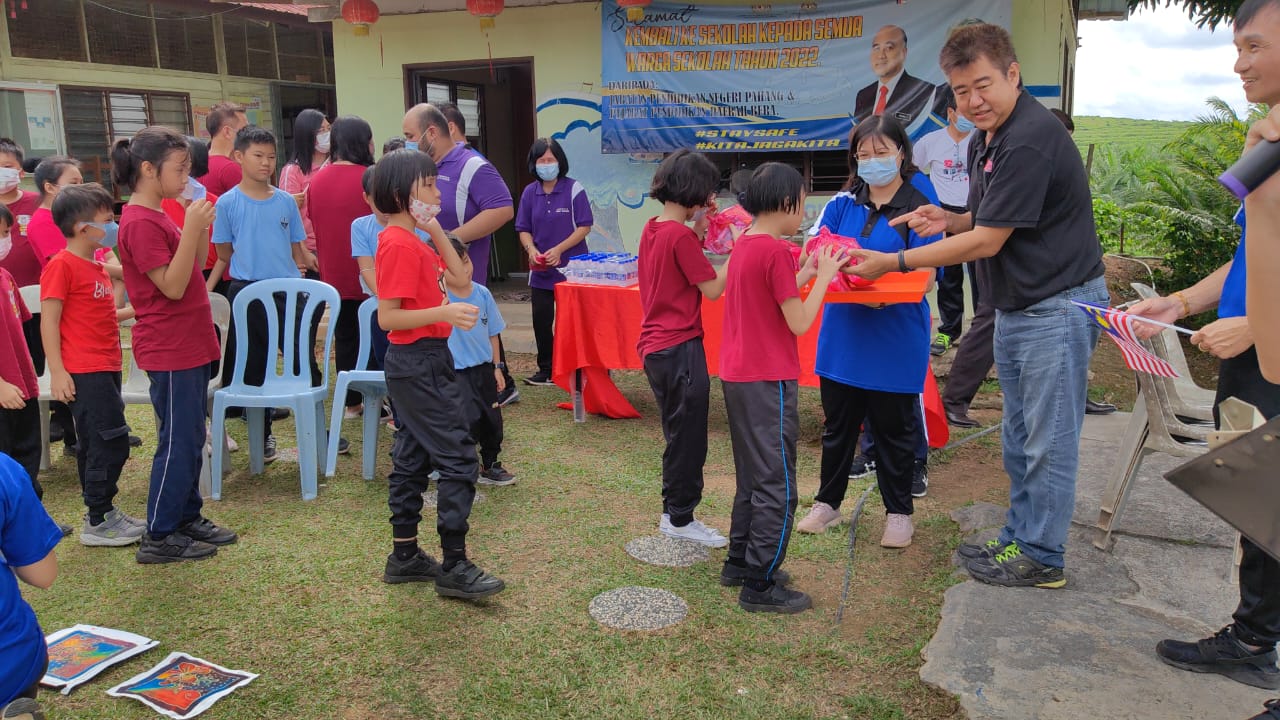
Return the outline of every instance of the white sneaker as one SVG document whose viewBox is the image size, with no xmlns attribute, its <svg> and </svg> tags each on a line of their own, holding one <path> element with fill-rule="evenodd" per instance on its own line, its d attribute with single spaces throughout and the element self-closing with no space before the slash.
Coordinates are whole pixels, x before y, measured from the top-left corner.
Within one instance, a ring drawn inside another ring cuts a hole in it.
<svg viewBox="0 0 1280 720">
<path fill-rule="evenodd" d="M 343 416 L 344 420 L 353 420 L 361 417 L 363 412 L 363 405 L 359 405 L 355 406 L 345 407 Z"/>
<path fill-rule="evenodd" d="M 718 530 L 707 526 L 700 521 L 695 519 L 685 526 L 677 527 L 672 525 L 669 514 L 664 513 L 661 517 L 659 528 L 660 533 L 670 537 L 687 540 L 713 548 L 727 547 L 728 541 Z"/>
<path fill-rule="evenodd" d="M 230 452 L 237 452 L 239 449 L 238 443 L 228 434 L 224 433 L 224 437 L 226 444 L 227 450 Z"/>
<path fill-rule="evenodd" d="M 843 519 L 839 511 L 833 508 L 826 503 L 817 500 L 811 508 L 807 515 L 796 525 L 795 530 L 801 533 L 814 534 L 823 533 L 828 529 L 839 524 Z"/>
</svg>

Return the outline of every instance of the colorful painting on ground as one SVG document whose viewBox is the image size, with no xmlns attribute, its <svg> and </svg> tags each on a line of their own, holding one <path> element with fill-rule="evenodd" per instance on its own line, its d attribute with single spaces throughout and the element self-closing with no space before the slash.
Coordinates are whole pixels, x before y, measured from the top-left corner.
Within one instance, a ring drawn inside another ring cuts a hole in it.
<svg viewBox="0 0 1280 720">
<path fill-rule="evenodd" d="M 135 699 L 168 717 L 180 720 L 197 716 L 227 695 L 257 678 L 257 674 L 228 669 L 184 653 L 174 652 L 154 667 L 108 690 L 108 695 Z"/>
<path fill-rule="evenodd" d="M 159 642 L 137 634 L 112 629 L 88 625 L 77 625 L 46 636 L 50 664 L 40 684 L 53 689 L 58 689 L 65 695 L 78 686 L 88 681 L 106 669 L 156 646 Z"/>
</svg>

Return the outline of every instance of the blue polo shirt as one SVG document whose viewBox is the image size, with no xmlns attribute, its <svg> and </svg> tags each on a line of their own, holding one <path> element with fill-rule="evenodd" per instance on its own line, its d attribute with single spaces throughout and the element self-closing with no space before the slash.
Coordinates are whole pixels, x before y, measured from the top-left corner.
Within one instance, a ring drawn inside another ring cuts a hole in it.
<svg viewBox="0 0 1280 720">
<path fill-rule="evenodd" d="M 375 213 L 360 217 L 351 223 L 351 235 L 352 258 L 367 257 L 376 257 L 378 242 L 378 235 L 387 228 L 379 222 Z M 429 236 L 425 231 L 415 227 L 415 234 L 425 242 L 429 240 Z M 361 275 L 360 282 L 362 290 L 369 295 L 374 295 Z"/>
<path fill-rule="evenodd" d="M 1232 266 L 1224 282 L 1219 302 L 1218 313 L 1218 318 L 1244 317 L 1246 313 L 1246 295 L 1247 275 L 1245 238 L 1246 220 L 1244 209 L 1242 206 L 1235 216 L 1235 221 L 1241 228 L 1241 235 L 1240 242 L 1233 260 Z"/>
<path fill-rule="evenodd" d="M 594 222 L 588 197 L 583 186 L 571 177 L 558 178 L 551 192 L 546 193 L 540 181 L 530 183 L 522 193 L 515 221 L 515 231 L 531 233 L 536 248 L 541 252 L 545 252 L 566 239 L 580 227 L 590 227 Z M 552 289 L 554 285 L 566 279 L 558 269 L 531 271 L 529 275 L 529 286 L 542 289 Z M 560 266 L 564 266 L 570 257 L 587 253 L 587 245 L 585 239 L 562 254 Z"/>
<path fill-rule="evenodd" d="M 862 389 L 905 394 L 921 394 L 928 369 L 931 322 L 929 304 L 924 299 L 915 303 L 892 304 L 882 309 L 851 303 L 826 303 L 818 341 L 815 372 L 819 376 Z M 838 193 L 828 201 L 814 227 L 815 234 L 823 225 L 836 234 L 857 238 L 863 248 L 891 253 L 932 243 L 943 236 L 922 237 L 907 229 L 905 241 L 901 230 L 889 226 L 889 220 L 930 202 L 929 198 L 912 183 L 906 183 L 881 210 L 868 232 L 867 227 L 872 211 L 865 184 L 852 191 Z"/>
<path fill-rule="evenodd" d="M 292 244 L 303 242 L 306 234 L 301 215 L 296 202 L 291 195 L 277 188 L 273 188 L 273 195 L 267 200 L 258 200 L 248 197 L 238 186 L 219 197 L 212 241 L 216 244 L 231 244 L 234 250 L 229 268 L 232 279 L 250 281 L 279 278 L 296 278 L 300 275 L 292 254 Z"/>
<path fill-rule="evenodd" d="M 21 596 L 16 576 L 11 568 L 32 565 L 47 556 L 62 538 L 61 531 L 43 508 L 24 469 L 8 455 L 0 453 L 0 708 L 43 677 L 45 668 L 41 661 L 46 651 L 44 636 L 34 612 Z"/>
<path fill-rule="evenodd" d="M 474 305 L 478 308 L 478 318 L 476 324 L 469 330 L 462 330 L 455 327 L 449 336 L 448 346 L 453 357 L 455 369 L 464 369 L 494 361 L 490 338 L 501 333 L 505 327 L 505 322 L 491 293 L 485 286 L 473 282 L 468 296 L 458 296 L 451 290 L 447 291 L 449 302 L 462 302 Z"/>
</svg>

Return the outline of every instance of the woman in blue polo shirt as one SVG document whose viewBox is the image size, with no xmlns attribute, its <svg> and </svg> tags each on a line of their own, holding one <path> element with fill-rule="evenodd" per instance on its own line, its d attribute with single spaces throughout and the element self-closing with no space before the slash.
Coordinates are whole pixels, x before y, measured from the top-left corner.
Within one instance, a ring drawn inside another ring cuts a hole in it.
<svg viewBox="0 0 1280 720">
<path fill-rule="evenodd" d="M 584 189 L 579 183 L 568 176 L 569 162 L 557 140 L 539 137 L 532 145 L 528 155 L 528 170 L 539 179 L 525 187 L 520 199 L 515 226 L 530 264 L 529 283 L 531 288 L 532 320 L 537 348 L 538 372 L 524 380 L 529 385 L 551 385 L 554 308 L 554 285 L 567 279 L 557 268 L 565 266 L 570 258 L 587 252 L 586 238 L 593 223 L 590 205 Z"/>
<path fill-rule="evenodd" d="M 839 507 L 846 491 L 860 425 L 866 420 L 877 447 L 877 480 L 887 513 L 883 547 L 908 547 L 913 533 L 911 488 L 917 447 L 923 433 L 917 409 L 928 367 L 931 321 L 927 300 L 878 306 L 843 303 L 826 305 L 818 342 L 816 365 L 825 416 L 820 488 L 814 506 L 796 529 L 816 533 L 841 522 Z M 854 129 L 850 138 L 850 177 L 845 188 L 827 203 L 815 228 L 826 227 L 836 234 L 857 238 L 862 247 L 889 253 L 934 242 L 941 236 L 921 238 L 904 225 L 890 227 L 890 220 L 931 202 L 910 180 L 917 171 L 912 162 L 910 140 L 902 126 L 889 115 L 869 117 Z"/>
</svg>

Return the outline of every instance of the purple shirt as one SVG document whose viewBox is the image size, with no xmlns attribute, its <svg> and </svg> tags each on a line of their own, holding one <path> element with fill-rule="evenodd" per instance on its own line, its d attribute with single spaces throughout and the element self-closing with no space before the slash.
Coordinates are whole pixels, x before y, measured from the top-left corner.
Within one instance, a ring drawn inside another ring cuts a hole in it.
<svg viewBox="0 0 1280 720">
<path fill-rule="evenodd" d="M 515 231 L 531 233 L 536 248 L 543 253 L 562 242 L 580 227 L 589 227 L 594 223 L 589 201 L 582 185 L 570 177 L 559 178 L 550 194 L 546 193 L 540 181 L 531 182 L 523 191 L 515 221 Z M 529 285 L 536 288 L 552 289 L 554 285 L 565 280 L 565 276 L 556 269 L 529 272 Z M 584 254 L 588 251 L 585 239 L 562 254 L 559 267 L 566 266 L 569 257 Z"/>
<path fill-rule="evenodd" d="M 441 193 L 441 212 L 436 219 L 446 231 L 453 231 L 485 210 L 514 206 L 513 199 L 504 181 L 491 163 L 478 153 L 461 144 L 457 144 L 438 164 L 437 186 Z M 473 264 L 473 280 L 482 285 L 486 285 L 492 235 L 477 238 L 468 245 L 468 252 Z"/>
</svg>

